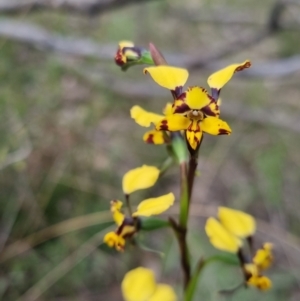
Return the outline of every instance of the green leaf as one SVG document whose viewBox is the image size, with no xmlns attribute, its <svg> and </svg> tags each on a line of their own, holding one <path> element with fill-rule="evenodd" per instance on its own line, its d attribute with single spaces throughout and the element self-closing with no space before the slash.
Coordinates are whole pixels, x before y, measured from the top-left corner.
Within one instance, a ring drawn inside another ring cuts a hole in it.
<svg viewBox="0 0 300 301">
<path fill-rule="evenodd" d="M 168 221 L 157 218 L 150 217 L 148 218 L 141 218 L 141 230 L 147 231 L 151 231 L 163 228 L 170 227 L 170 223 Z"/>
</svg>

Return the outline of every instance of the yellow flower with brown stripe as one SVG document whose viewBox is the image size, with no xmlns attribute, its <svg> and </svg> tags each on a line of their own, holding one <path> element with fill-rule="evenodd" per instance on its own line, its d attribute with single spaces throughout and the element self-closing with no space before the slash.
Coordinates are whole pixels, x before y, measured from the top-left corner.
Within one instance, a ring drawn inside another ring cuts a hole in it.
<svg viewBox="0 0 300 301">
<path fill-rule="evenodd" d="M 174 104 L 174 112 L 175 114 L 167 116 L 155 125 L 157 130 L 170 131 L 176 131 L 185 130 L 187 140 L 191 148 L 195 150 L 199 146 L 204 132 L 213 135 L 229 135 L 231 132 L 229 125 L 224 121 L 214 116 L 208 116 L 205 110 L 211 102 L 211 99 L 208 95 L 205 89 L 196 86 L 194 87 L 190 87 L 184 94 L 184 100 L 177 100 Z"/>
<path fill-rule="evenodd" d="M 173 193 L 169 193 L 159 197 L 143 200 L 138 206 L 136 211 L 132 213 L 129 207 L 129 216 L 125 216 L 122 210 L 123 203 L 118 200 L 111 200 L 111 212 L 117 227 L 116 231 L 113 231 L 106 234 L 103 241 L 110 247 L 114 247 L 119 251 L 123 251 L 125 246 L 126 239 L 134 236 L 139 231 L 141 224 L 140 216 L 148 217 L 154 215 L 158 215 L 167 210 L 174 202 L 175 198 Z M 143 166 L 130 170 L 123 176 L 122 183 L 124 194 L 127 200 L 127 204 L 129 204 L 129 195 L 135 191 L 152 187 L 156 182 L 159 176 L 160 170 L 154 166 L 143 165 Z"/>
<path fill-rule="evenodd" d="M 145 68 L 144 71 L 145 74 L 149 74 L 156 83 L 162 87 L 169 89 L 172 93 L 175 100 L 182 99 L 184 93 L 183 91 L 183 87 L 187 81 L 189 74 L 186 69 L 170 66 L 159 65 L 161 66 L 156 66 Z M 243 61 L 245 62 L 230 65 L 210 75 L 207 82 L 211 89 L 210 102 L 208 105 L 207 111 L 211 107 L 212 113 L 216 110 L 218 110 L 219 102 L 219 98 L 220 92 L 223 87 L 232 77 L 235 73 L 243 70 L 250 67 L 252 63 L 248 60 Z"/>
<path fill-rule="evenodd" d="M 145 110 L 139 106 L 136 105 L 132 107 L 130 111 L 131 115 L 131 116 L 135 121 L 135 122 L 141 126 L 146 127 L 150 127 L 152 124 L 155 125 L 166 116 L 169 116 L 173 114 L 172 103 L 168 103 L 163 111 L 164 115 L 162 115 L 151 112 Z M 154 129 L 154 130 L 147 131 L 143 136 L 143 140 L 147 143 L 151 144 L 155 144 L 157 145 L 162 144 L 169 143 L 171 139 L 170 138 L 169 133 L 162 131 Z"/>
</svg>

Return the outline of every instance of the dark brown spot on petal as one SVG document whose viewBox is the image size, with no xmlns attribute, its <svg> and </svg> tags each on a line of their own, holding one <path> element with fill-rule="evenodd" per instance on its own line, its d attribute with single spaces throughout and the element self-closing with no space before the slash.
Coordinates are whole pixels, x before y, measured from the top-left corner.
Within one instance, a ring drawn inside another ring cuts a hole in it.
<svg viewBox="0 0 300 301">
<path fill-rule="evenodd" d="M 153 134 L 149 134 L 145 142 L 151 144 L 153 144 L 154 143 L 153 138 L 154 135 Z"/>
<path fill-rule="evenodd" d="M 182 105 L 176 106 L 175 105 L 174 113 L 184 113 L 191 110 L 189 106 L 185 103 L 180 104 Z"/>
<path fill-rule="evenodd" d="M 161 130 L 168 130 L 168 121 L 166 120 L 162 120 L 160 125 L 159 128 Z"/>
<path fill-rule="evenodd" d="M 238 72 L 250 67 L 251 66 L 251 62 L 247 61 L 249 62 L 247 62 L 243 65 L 239 66 L 235 69 L 235 72 Z"/>
<path fill-rule="evenodd" d="M 231 132 L 224 129 L 219 129 L 219 131 L 218 135 L 229 135 Z"/>
<path fill-rule="evenodd" d="M 219 117 L 220 114 L 219 107 L 215 101 L 213 99 L 210 104 L 201 109 L 201 110 L 204 114 L 208 116 Z"/>
</svg>

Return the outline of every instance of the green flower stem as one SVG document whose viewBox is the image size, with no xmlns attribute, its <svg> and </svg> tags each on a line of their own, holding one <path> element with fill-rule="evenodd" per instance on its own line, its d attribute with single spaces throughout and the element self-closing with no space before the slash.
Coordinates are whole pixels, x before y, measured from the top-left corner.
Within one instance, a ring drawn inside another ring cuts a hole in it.
<svg viewBox="0 0 300 301">
<path fill-rule="evenodd" d="M 188 247 L 186 238 L 187 230 L 187 226 L 189 211 L 189 190 L 187 170 L 188 154 L 186 145 L 185 141 L 180 132 L 172 132 L 171 135 L 171 143 L 173 152 L 180 166 L 180 204 L 179 225 L 172 219 L 169 220 L 173 229 L 179 245 L 180 254 L 181 258 L 181 265 L 184 275 L 184 288 L 186 289 L 190 281 L 190 261 Z M 169 65 L 165 59 L 159 50 L 155 46 L 154 44 L 150 43 L 149 48 L 151 55 L 155 65 Z M 176 99 L 176 95 L 171 91 L 174 100 Z"/>
<path fill-rule="evenodd" d="M 200 275 L 202 270 L 206 263 L 203 259 L 204 258 L 201 258 L 198 263 L 196 269 L 196 270 L 189 283 L 185 291 L 184 300 L 185 301 L 192 301 L 193 299 L 196 287 L 197 287 L 199 275 Z"/>
<path fill-rule="evenodd" d="M 180 163 L 180 194 L 181 192 L 180 199 L 180 205 L 179 222 L 180 226 L 184 229 L 187 229 L 187 225 L 189 213 L 189 195 L 188 190 L 187 171 L 187 165 L 185 162 L 181 162 L 183 163 Z"/>
<path fill-rule="evenodd" d="M 148 50 L 142 52 L 142 56 L 140 60 L 143 64 L 153 65 L 155 64 L 152 58 L 150 51 L 146 51 Z"/>
<path fill-rule="evenodd" d="M 159 175 L 160 177 L 164 175 L 167 170 L 174 164 L 174 161 L 172 157 L 170 156 L 169 155 L 161 165 L 160 168 L 160 175 Z"/>
</svg>

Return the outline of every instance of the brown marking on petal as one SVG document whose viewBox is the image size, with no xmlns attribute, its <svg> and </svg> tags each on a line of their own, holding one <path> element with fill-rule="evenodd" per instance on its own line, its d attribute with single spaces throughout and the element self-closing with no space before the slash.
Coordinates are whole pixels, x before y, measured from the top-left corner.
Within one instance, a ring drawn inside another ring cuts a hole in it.
<svg viewBox="0 0 300 301">
<path fill-rule="evenodd" d="M 175 105 L 174 112 L 175 113 L 184 113 L 191 110 L 189 106 L 185 103 L 180 104 L 182 105 L 176 106 Z"/>
<path fill-rule="evenodd" d="M 153 144 L 154 142 L 153 137 L 155 136 L 152 134 L 150 134 L 147 138 L 145 142 L 148 143 Z"/>
<path fill-rule="evenodd" d="M 219 129 L 219 131 L 218 135 L 229 135 L 231 132 L 224 129 Z"/>
<path fill-rule="evenodd" d="M 187 131 L 195 132 L 193 133 L 199 132 L 201 131 L 200 126 L 200 124 L 199 126 L 201 120 L 196 121 L 196 123 L 191 120 L 192 121 L 188 128 L 187 127 Z"/>
<path fill-rule="evenodd" d="M 136 226 L 136 219 L 131 217 L 125 217 L 122 223 L 118 228 L 116 231 L 116 234 L 123 237 L 124 238 L 132 236 L 137 231 Z M 131 230 L 126 233 L 127 234 L 123 234 L 124 231 L 126 227 Z"/>
<path fill-rule="evenodd" d="M 123 54 L 122 49 L 118 48 L 117 52 L 114 58 L 117 65 L 119 66 L 123 66 L 126 62 L 126 58 Z"/>
<path fill-rule="evenodd" d="M 209 104 L 200 110 L 204 113 L 204 114 L 208 116 L 219 117 L 220 115 L 219 107 L 215 101 L 213 99 L 210 104 Z M 211 105 L 215 106 L 214 107 L 214 109 L 211 108 Z"/>
<path fill-rule="evenodd" d="M 168 130 L 168 121 L 166 120 L 162 120 L 160 125 L 159 128 L 161 130 Z"/>
<path fill-rule="evenodd" d="M 235 70 L 235 72 L 238 72 L 250 67 L 251 67 L 251 63 L 252 62 L 248 61 L 246 63 L 242 65 L 237 67 Z"/>
</svg>

